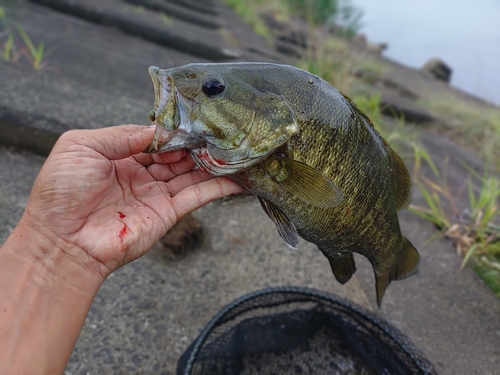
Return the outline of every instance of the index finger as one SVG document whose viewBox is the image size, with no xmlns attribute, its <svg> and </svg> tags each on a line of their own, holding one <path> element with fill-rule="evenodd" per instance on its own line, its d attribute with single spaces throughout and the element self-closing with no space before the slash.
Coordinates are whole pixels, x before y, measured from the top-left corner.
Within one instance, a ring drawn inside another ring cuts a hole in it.
<svg viewBox="0 0 500 375">
<path fill-rule="evenodd" d="M 85 130 L 72 130 L 63 134 L 58 142 L 59 143 L 70 142 L 90 148 L 101 154 L 110 160 L 117 160 L 126 158 L 144 151 L 151 142 L 153 138 L 156 126 L 132 125 L 121 125 L 117 126 L 99 129 Z"/>
</svg>

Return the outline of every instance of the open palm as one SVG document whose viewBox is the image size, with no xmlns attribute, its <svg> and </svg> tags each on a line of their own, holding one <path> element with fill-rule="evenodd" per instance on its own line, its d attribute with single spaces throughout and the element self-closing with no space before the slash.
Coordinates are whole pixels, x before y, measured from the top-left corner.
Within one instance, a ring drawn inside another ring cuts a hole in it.
<svg viewBox="0 0 500 375">
<path fill-rule="evenodd" d="M 115 269 L 141 256 L 184 215 L 217 198 L 242 191 L 240 187 L 227 178 L 215 178 L 199 170 L 193 170 L 194 162 L 184 150 L 154 156 L 141 153 L 153 138 L 153 128 L 134 125 L 124 125 L 116 127 L 97 130 L 78 130 L 65 133 L 56 144 L 35 182 L 25 215 L 43 232 L 65 247 L 72 246 L 81 250 L 82 264 L 96 264 L 96 270 L 105 277 Z"/>
</svg>

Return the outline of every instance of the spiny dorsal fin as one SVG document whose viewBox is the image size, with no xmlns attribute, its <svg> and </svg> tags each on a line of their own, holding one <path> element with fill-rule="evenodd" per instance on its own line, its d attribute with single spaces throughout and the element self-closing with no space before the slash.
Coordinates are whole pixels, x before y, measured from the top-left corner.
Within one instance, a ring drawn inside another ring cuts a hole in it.
<svg viewBox="0 0 500 375">
<path fill-rule="evenodd" d="M 308 165 L 288 158 L 274 156 L 267 159 L 266 169 L 271 178 L 286 190 L 305 202 L 315 206 L 328 208 L 337 206 L 343 200 L 343 195 L 340 189 L 329 179 L 324 175 Z"/>
<path fill-rule="evenodd" d="M 406 206 L 409 201 L 410 197 L 410 191 L 411 185 L 410 176 L 408 171 L 403 161 L 397 153 L 389 147 L 387 147 L 389 151 L 389 165 L 391 169 L 391 179 L 393 191 L 396 201 L 396 206 L 397 210 L 401 209 Z"/>
<path fill-rule="evenodd" d="M 294 224 L 288 219 L 280 209 L 270 202 L 260 197 L 258 197 L 260 203 L 262 207 L 267 214 L 275 224 L 277 228 L 280 235 L 287 244 L 287 245 L 293 249 L 296 249 L 298 244 L 298 234 Z"/>
<path fill-rule="evenodd" d="M 320 249 L 329 261 L 332 271 L 335 276 L 336 280 L 342 284 L 345 284 L 352 276 L 356 270 L 354 259 L 352 252 L 332 252 L 320 248 Z"/>
<path fill-rule="evenodd" d="M 381 301 L 387 287 L 392 280 L 399 280 L 407 277 L 415 273 L 419 262 L 419 253 L 411 243 L 411 242 L 404 238 L 403 247 L 399 257 L 393 266 L 380 276 L 375 271 L 376 280 L 377 302 L 379 308 L 381 305 Z"/>
</svg>

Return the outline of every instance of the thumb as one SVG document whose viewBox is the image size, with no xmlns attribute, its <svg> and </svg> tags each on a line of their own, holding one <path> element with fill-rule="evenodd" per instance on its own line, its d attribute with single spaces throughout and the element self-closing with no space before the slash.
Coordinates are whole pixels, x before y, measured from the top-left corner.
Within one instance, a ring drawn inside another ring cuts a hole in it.
<svg viewBox="0 0 500 375">
<path fill-rule="evenodd" d="M 87 130 L 72 130 L 63 134 L 57 143 L 61 146 L 66 143 L 76 144 L 90 148 L 101 154 L 110 160 L 116 160 L 126 158 L 130 156 L 144 151 L 151 142 L 153 138 L 156 126 L 132 125 L 121 125 L 117 126 L 99 129 Z"/>
</svg>

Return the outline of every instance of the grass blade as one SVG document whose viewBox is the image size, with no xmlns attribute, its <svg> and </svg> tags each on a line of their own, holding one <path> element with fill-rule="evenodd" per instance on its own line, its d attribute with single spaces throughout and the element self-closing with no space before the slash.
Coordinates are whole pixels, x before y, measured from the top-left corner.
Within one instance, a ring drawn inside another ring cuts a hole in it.
<svg viewBox="0 0 500 375">
<path fill-rule="evenodd" d="M 18 25 L 16 25 L 16 27 L 20 35 L 28 49 L 30 53 L 33 58 L 36 56 L 37 52 L 37 51 L 31 40 L 22 26 Z"/>
<path fill-rule="evenodd" d="M 12 33 L 9 33 L 7 40 L 5 44 L 3 57 L 4 61 L 8 62 L 11 61 L 11 53 L 13 49 L 14 45 L 14 39 Z"/>
<path fill-rule="evenodd" d="M 467 251 L 461 264 L 460 269 L 463 269 L 466 264 L 471 257 L 474 253 L 476 249 L 479 245 L 479 243 L 476 243 L 470 247 Z"/>
</svg>

